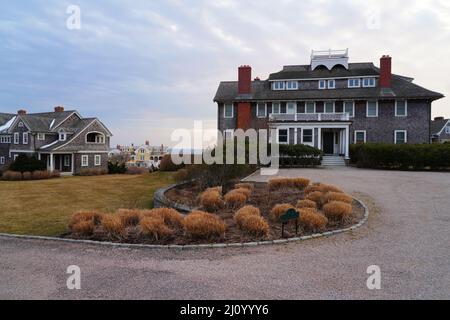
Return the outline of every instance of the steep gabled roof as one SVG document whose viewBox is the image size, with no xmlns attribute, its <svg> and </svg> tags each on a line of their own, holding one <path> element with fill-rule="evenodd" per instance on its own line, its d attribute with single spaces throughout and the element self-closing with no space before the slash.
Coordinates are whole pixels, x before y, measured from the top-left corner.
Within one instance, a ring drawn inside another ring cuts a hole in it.
<svg viewBox="0 0 450 320">
<path fill-rule="evenodd" d="M 1 113 L 0 114 L 0 132 L 5 131 L 7 130 L 14 120 L 15 116 L 16 116 L 15 114 Z"/>
<path fill-rule="evenodd" d="M 446 125 L 449 121 L 450 119 L 438 119 L 440 120 L 435 120 L 431 121 L 430 130 L 432 135 L 438 135 Z"/>
</svg>

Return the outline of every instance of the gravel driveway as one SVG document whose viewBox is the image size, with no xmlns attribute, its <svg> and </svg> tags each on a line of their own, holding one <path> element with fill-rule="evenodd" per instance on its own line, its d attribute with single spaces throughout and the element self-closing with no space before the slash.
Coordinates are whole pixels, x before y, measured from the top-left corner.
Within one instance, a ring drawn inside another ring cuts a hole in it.
<svg viewBox="0 0 450 320">
<path fill-rule="evenodd" d="M 313 180 L 336 184 L 365 201 L 372 211 L 367 225 L 355 231 L 327 238 L 280 246 L 265 246 L 246 249 L 229 249 L 194 251 L 177 251 L 113 248 L 97 246 L 0 238 L 0 299 L 38 298 L 63 299 L 71 298 L 192 299 L 323 299 L 352 298 L 373 299 L 450 298 L 450 173 L 395 172 L 364 170 L 348 168 L 326 169 L 293 169 L 280 171 L 281 176 L 304 176 Z M 66 288 L 66 268 L 70 265 L 79 265 L 82 272 L 81 290 L 71 291 Z M 381 290 L 368 290 L 366 268 L 371 265 L 378 265 L 381 269 Z M 255 174 L 251 179 L 262 182 L 267 178 Z"/>
</svg>

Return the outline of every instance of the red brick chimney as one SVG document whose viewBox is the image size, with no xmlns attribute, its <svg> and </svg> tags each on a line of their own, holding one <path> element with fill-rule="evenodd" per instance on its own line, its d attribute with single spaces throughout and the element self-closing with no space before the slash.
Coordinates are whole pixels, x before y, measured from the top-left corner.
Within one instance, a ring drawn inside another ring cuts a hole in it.
<svg viewBox="0 0 450 320">
<path fill-rule="evenodd" d="M 388 55 L 383 55 L 381 59 L 380 60 L 380 80 L 379 80 L 381 89 L 382 88 L 389 88 L 391 87 L 392 73 L 392 58 Z"/>
<path fill-rule="evenodd" d="M 27 111 L 22 109 L 20 110 L 18 110 L 17 114 L 20 115 L 26 115 L 27 113 Z"/>
<path fill-rule="evenodd" d="M 245 66 L 240 66 L 238 70 L 238 93 L 241 94 L 250 94 L 251 92 L 251 81 L 252 77 L 251 76 L 252 72 L 252 68 L 247 65 L 243 65 Z"/>
<path fill-rule="evenodd" d="M 56 106 L 54 109 L 55 112 L 64 112 L 64 107 L 62 106 Z"/>
</svg>

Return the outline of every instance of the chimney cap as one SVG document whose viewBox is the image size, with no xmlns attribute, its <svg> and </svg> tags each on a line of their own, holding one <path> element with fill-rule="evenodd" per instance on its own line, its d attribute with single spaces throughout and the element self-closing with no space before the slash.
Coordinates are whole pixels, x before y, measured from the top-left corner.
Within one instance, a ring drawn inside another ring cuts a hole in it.
<svg viewBox="0 0 450 320">
<path fill-rule="evenodd" d="M 55 108 L 54 106 L 54 111 L 57 112 L 64 112 L 64 107 L 62 106 L 56 106 Z"/>
<path fill-rule="evenodd" d="M 434 121 L 436 121 L 444 120 L 444 117 L 442 116 L 438 116 L 440 117 L 436 117 L 435 116 Z"/>
<path fill-rule="evenodd" d="M 17 114 L 20 115 L 26 115 L 27 113 L 27 111 L 23 109 L 21 109 L 17 111 Z"/>
</svg>

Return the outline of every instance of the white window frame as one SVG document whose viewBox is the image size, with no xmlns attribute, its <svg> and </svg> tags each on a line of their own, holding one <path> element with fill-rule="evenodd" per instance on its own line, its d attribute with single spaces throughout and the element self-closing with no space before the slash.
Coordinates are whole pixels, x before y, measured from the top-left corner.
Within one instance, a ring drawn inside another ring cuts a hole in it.
<svg viewBox="0 0 450 320">
<path fill-rule="evenodd" d="M 234 118 L 234 104 L 232 103 L 225 103 L 224 106 L 224 118 Z M 231 116 L 227 116 L 226 109 L 227 111 L 227 107 L 230 107 L 231 105 Z"/>
<path fill-rule="evenodd" d="M 64 166 L 66 167 L 70 166 L 70 164 L 71 156 L 69 155 L 64 155 Z"/>
<path fill-rule="evenodd" d="M 2 156 L 0 158 L 0 164 L 3 164 L 1 165 L 5 164 L 5 158 L 6 157 Z"/>
<path fill-rule="evenodd" d="M 315 141 L 314 134 L 314 128 L 302 128 L 301 137 L 301 143 L 306 145 L 313 146 L 314 146 L 314 139 Z M 310 142 L 306 142 L 304 141 L 305 131 L 307 130 L 311 130 L 312 132 L 312 141 Z"/>
<path fill-rule="evenodd" d="M 58 133 L 58 137 L 59 141 L 66 141 L 67 139 L 67 133 L 65 131 L 61 130 Z"/>
<path fill-rule="evenodd" d="M 290 132 L 289 128 L 277 128 L 277 143 L 280 144 L 289 144 L 290 135 L 289 130 Z M 279 138 L 280 136 L 280 130 L 286 130 L 287 132 L 287 141 L 285 142 L 280 142 Z"/>
<path fill-rule="evenodd" d="M 325 90 L 327 87 L 327 81 L 323 79 L 321 80 L 319 80 L 318 83 L 318 89 L 321 90 Z"/>
<path fill-rule="evenodd" d="M 397 144 L 398 144 L 397 139 L 397 133 L 404 133 L 405 139 L 404 144 L 406 144 L 408 140 L 407 134 L 407 130 L 395 130 L 394 133 L 394 143 Z"/>
<path fill-rule="evenodd" d="M 281 103 L 279 102 L 273 102 L 272 105 L 272 114 L 281 114 Z M 274 112 L 274 106 L 277 105 L 278 105 L 278 112 Z"/>
<path fill-rule="evenodd" d="M 37 140 L 40 141 L 45 141 L 45 133 L 38 133 L 37 136 Z"/>
<path fill-rule="evenodd" d="M 84 167 L 88 167 L 89 165 L 89 156 L 87 155 L 82 155 L 81 158 L 81 166 Z"/>
<path fill-rule="evenodd" d="M 272 89 L 277 91 L 280 90 L 285 90 L 285 86 L 286 86 L 284 81 L 274 81 L 272 85 Z"/>
<path fill-rule="evenodd" d="M 264 103 L 264 115 L 260 115 L 259 112 L 259 105 L 263 103 L 261 102 L 257 103 L 256 104 L 256 114 L 258 118 L 266 118 L 267 116 L 267 103 Z"/>
<path fill-rule="evenodd" d="M 334 114 L 335 112 L 335 101 L 324 101 L 324 114 Z M 327 112 L 326 108 L 326 104 L 328 103 L 332 103 L 333 105 L 333 111 L 331 112 Z"/>
<path fill-rule="evenodd" d="M 371 100 L 369 101 L 369 99 L 366 103 L 366 117 L 369 118 L 373 118 L 378 117 L 379 109 L 378 111 L 379 106 L 378 105 L 378 101 Z M 377 102 L 376 103 L 376 115 L 369 115 L 369 102 Z"/>
<path fill-rule="evenodd" d="M 224 129 L 223 136 L 223 140 L 226 141 L 227 141 L 227 134 L 230 134 L 230 139 L 232 140 L 234 137 L 234 130 L 232 129 L 226 129 L 225 131 Z"/>
<path fill-rule="evenodd" d="M 450 125 L 447 125 L 445 128 L 445 132 L 446 134 L 450 134 Z"/>
<path fill-rule="evenodd" d="M 314 101 L 315 102 L 310 101 L 306 101 L 308 102 L 305 102 L 305 114 L 315 114 L 316 112 L 316 102 Z M 308 103 L 312 103 L 314 107 L 314 112 L 310 113 L 309 113 L 307 109 L 307 105 Z"/>
<path fill-rule="evenodd" d="M 286 84 L 286 90 L 298 90 L 298 81 L 287 81 Z M 290 86 L 290 84 L 294 84 L 294 86 Z"/>
<path fill-rule="evenodd" d="M 19 132 L 15 132 L 14 135 L 14 144 L 17 145 L 20 143 L 20 134 Z"/>
<path fill-rule="evenodd" d="M 328 89 L 336 89 L 336 80 L 334 79 L 329 79 L 331 80 L 327 80 L 327 85 Z"/>
<path fill-rule="evenodd" d="M 24 124 L 21 120 L 18 124 L 18 127 L 23 127 L 24 125 Z"/>
<path fill-rule="evenodd" d="M 15 160 L 17 159 L 19 155 L 17 154 L 16 153 L 13 157 L 13 161 L 17 161 Z"/>
<path fill-rule="evenodd" d="M 404 100 L 396 100 L 395 103 L 395 116 L 398 117 L 407 117 L 408 115 L 408 104 L 406 99 Z M 405 114 L 403 115 L 399 115 L 398 112 L 398 102 L 400 101 L 404 101 L 405 105 Z"/>
<path fill-rule="evenodd" d="M 360 88 L 361 86 L 361 79 L 357 78 L 351 78 L 349 79 L 348 80 L 348 88 Z M 353 81 L 357 81 L 357 84 L 352 84 Z"/>
<path fill-rule="evenodd" d="M 94 155 L 94 166 L 101 166 L 101 155 Z"/>
<path fill-rule="evenodd" d="M 28 132 L 23 132 L 22 135 L 22 143 L 25 145 L 27 145 L 29 141 L 29 136 Z"/>
<path fill-rule="evenodd" d="M 3 135 L 4 136 L 0 136 L 0 143 L 5 144 L 10 144 L 11 142 L 11 136 Z"/>
<path fill-rule="evenodd" d="M 372 77 L 367 77 L 362 79 L 362 86 L 367 88 L 368 87 L 375 87 L 376 85 L 376 78 Z M 365 80 L 369 81 L 369 82 L 366 86 L 365 81 Z M 373 81 L 373 83 L 369 83 L 371 82 Z"/>
<path fill-rule="evenodd" d="M 348 115 L 352 118 L 355 117 L 355 101 L 353 100 L 348 100 L 343 102 L 343 112 L 346 113 L 347 113 L 346 110 L 346 103 L 351 103 L 352 105 L 352 113 Z"/>
<path fill-rule="evenodd" d="M 290 101 L 286 103 L 286 114 L 292 114 L 296 114 L 297 112 L 297 102 Z M 288 109 L 289 104 L 293 104 L 294 108 L 293 113 L 292 112 L 290 113 L 289 111 L 289 107 Z"/>
<path fill-rule="evenodd" d="M 360 133 L 364 133 L 364 142 L 362 143 L 367 143 L 367 131 L 365 130 L 355 130 L 354 133 L 354 142 L 355 144 L 358 143 L 357 140 L 357 134 Z"/>
</svg>

